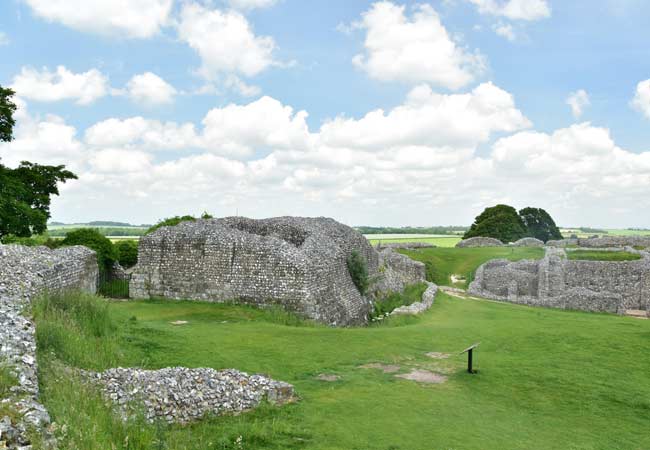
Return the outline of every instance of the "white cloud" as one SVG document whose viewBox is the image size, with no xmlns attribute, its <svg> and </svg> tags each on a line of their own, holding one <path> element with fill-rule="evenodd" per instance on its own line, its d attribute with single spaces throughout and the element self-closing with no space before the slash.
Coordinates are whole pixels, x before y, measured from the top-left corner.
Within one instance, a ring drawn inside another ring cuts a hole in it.
<svg viewBox="0 0 650 450">
<path fill-rule="evenodd" d="M 172 8 L 173 0 L 22 0 L 31 7 L 35 14 L 51 22 L 57 22 L 69 27 L 80 31 L 118 37 L 141 38 L 148 38 L 158 33 L 167 22 Z"/>
<path fill-rule="evenodd" d="M 508 19 L 515 20 L 533 21 L 547 18 L 551 16 L 551 9 L 546 0 L 468 0 L 472 3 L 477 6 L 480 13 L 504 17 Z"/>
<path fill-rule="evenodd" d="M 590 99 L 588 94 L 585 90 L 581 89 L 571 93 L 565 102 L 570 106 L 573 116 L 577 119 L 581 117 L 586 107 L 591 106 Z"/>
<path fill-rule="evenodd" d="M 278 0 L 227 0 L 231 7 L 238 9 L 247 10 L 258 8 L 264 8 L 272 6 L 277 3 Z"/>
<path fill-rule="evenodd" d="M 150 150 L 172 150 L 200 148 L 201 144 L 193 124 L 177 124 L 173 122 L 162 122 L 154 120 L 148 120 L 141 117 L 135 117 L 123 120 L 112 118 L 96 123 L 85 131 L 85 142 L 89 145 L 95 147 L 117 147 L 136 148 Z"/>
<path fill-rule="evenodd" d="M 133 101 L 149 105 L 159 105 L 172 103 L 177 92 L 175 88 L 157 75 L 151 72 L 145 72 L 145 73 L 133 76 L 128 83 L 126 89 L 126 93 Z"/>
<path fill-rule="evenodd" d="M 650 79 L 646 80 L 638 83 L 635 95 L 631 103 L 632 107 L 650 119 Z"/>
<path fill-rule="evenodd" d="M 89 160 L 91 170 L 101 173 L 116 173 L 118 174 L 139 172 L 150 169 L 152 157 L 150 154 L 140 151 L 117 149 L 106 149 L 95 152 Z"/>
<path fill-rule="evenodd" d="M 259 74 L 274 64 L 273 53 L 275 46 L 273 38 L 265 36 L 256 36 L 250 24 L 243 15 L 235 11 L 210 10 L 196 3 L 186 3 L 183 8 L 178 26 L 179 38 L 195 50 L 201 58 L 202 66 L 199 71 L 201 75 L 208 79 L 214 79 L 225 74 L 240 74 L 247 77 L 251 77 Z"/>
<path fill-rule="evenodd" d="M 18 95 L 28 99 L 45 102 L 50 102 L 64 100 L 74 100 L 81 105 L 87 105 L 106 95 L 108 91 L 108 78 L 95 68 L 83 73 L 74 73 L 62 66 L 58 66 L 56 72 L 51 72 L 45 67 L 40 72 L 35 69 L 23 67 L 20 73 L 13 78 L 12 87 Z"/>
<path fill-rule="evenodd" d="M 484 59 L 478 52 L 470 53 L 452 40 L 436 12 L 430 5 L 424 4 L 417 6 L 411 18 L 405 16 L 405 8 L 388 1 L 373 3 L 371 8 L 364 13 L 361 21 L 354 26 L 366 30 L 365 53 L 355 56 L 353 61 L 356 66 L 364 70 L 373 78 L 384 81 L 427 82 L 452 89 L 458 89 L 473 81 L 484 70 Z"/>
<path fill-rule="evenodd" d="M 513 42 L 517 39 L 517 36 L 512 25 L 510 24 L 499 24 L 493 26 L 493 29 L 496 34 L 507 39 L 508 41 Z"/>
<path fill-rule="evenodd" d="M 9 38 L 5 32 L 0 31 L 0 46 L 8 45 L 10 42 Z"/>
</svg>

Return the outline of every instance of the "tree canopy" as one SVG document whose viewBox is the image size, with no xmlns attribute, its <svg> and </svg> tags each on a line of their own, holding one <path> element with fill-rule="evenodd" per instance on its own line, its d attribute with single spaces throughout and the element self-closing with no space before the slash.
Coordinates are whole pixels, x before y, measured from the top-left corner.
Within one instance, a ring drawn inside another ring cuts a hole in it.
<svg viewBox="0 0 650 450">
<path fill-rule="evenodd" d="M 26 237 L 44 232 L 47 226 L 47 221 L 50 217 L 50 201 L 52 195 L 59 195 L 58 184 L 77 177 L 62 165 L 56 166 L 40 165 L 24 161 L 16 169 L 10 169 L 0 163 L 0 238 L 10 234 L 20 237 Z M 12 102 L 13 90 L 0 87 L 0 141 L 7 142 L 13 140 L 13 129 L 15 122 L 13 115 L 17 106 Z"/>
<path fill-rule="evenodd" d="M 524 223 L 527 228 L 529 236 L 536 238 L 545 242 L 555 239 L 562 239 L 562 235 L 551 216 L 543 209 L 539 208 L 528 207 L 519 211 L 519 214 Z"/>
<path fill-rule="evenodd" d="M 490 237 L 498 239 L 505 243 L 512 242 L 527 236 L 527 230 L 525 225 L 518 213 L 513 207 L 501 204 L 493 207 L 486 208 L 480 215 L 476 217 L 474 222 L 463 238 L 465 239 L 473 237 Z"/>
<path fill-rule="evenodd" d="M 525 237 L 534 237 L 545 242 L 552 239 L 562 239 L 561 233 L 552 218 L 544 209 L 529 207 L 523 209 L 518 212 L 511 206 L 501 204 L 486 208 L 475 220 L 468 232 L 464 235 L 464 239 L 472 237 L 490 237 L 498 239 L 505 243 L 512 242 Z"/>
</svg>

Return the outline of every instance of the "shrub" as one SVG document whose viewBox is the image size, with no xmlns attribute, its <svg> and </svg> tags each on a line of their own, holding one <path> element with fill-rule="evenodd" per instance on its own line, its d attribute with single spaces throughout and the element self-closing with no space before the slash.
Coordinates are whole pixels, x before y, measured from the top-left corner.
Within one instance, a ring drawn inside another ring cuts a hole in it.
<svg viewBox="0 0 650 450">
<path fill-rule="evenodd" d="M 374 309 L 370 317 L 372 321 L 391 313 L 393 310 L 402 306 L 408 306 L 422 300 L 422 296 L 427 287 L 427 283 L 416 283 L 405 287 L 403 293 L 395 292 L 391 293 L 382 299 L 375 301 L 374 305 Z"/>
<path fill-rule="evenodd" d="M 122 267 L 128 268 L 132 267 L 137 263 L 138 255 L 138 241 L 132 240 L 120 240 L 114 245 L 117 251 L 118 257 L 118 261 Z"/>
<path fill-rule="evenodd" d="M 63 246 L 83 245 L 95 251 L 97 255 L 98 262 L 100 269 L 108 270 L 118 258 L 118 253 L 113 244 L 110 240 L 101 234 L 95 229 L 86 228 L 74 230 L 68 233 L 62 243 Z"/>
<path fill-rule="evenodd" d="M 50 238 L 48 234 L 44 234 L 40 235 L 36 235 L 31 237 L 18 237 L 14 235 L 7 235 L 2 238 L 2 244 L 13 244 L 27 246 L 31 247 L 38 246 L 45 246 L 53 249 L 57 248 L 61 246 L 61 240 L 55 239 Z"/>
<path fill-rule="evenodd" d="M 367 263 L 364 257 L 355 249 L 347 259 L 347 264 L 348 270 L 356 287 L 361 295 L 366 295 L 370 282 L 368 272 Z"/>
<path fill-rule="evenodd" d="M 144 234 L 147 235 L 153 232 L 162 227 L 169 226 L 175 226 L 185 221 L 196 221 L 196 218 L 192 216 L 187 215 L 185 216 L 177 216 L 165 219 L 150 227 Z"/>
</svg>

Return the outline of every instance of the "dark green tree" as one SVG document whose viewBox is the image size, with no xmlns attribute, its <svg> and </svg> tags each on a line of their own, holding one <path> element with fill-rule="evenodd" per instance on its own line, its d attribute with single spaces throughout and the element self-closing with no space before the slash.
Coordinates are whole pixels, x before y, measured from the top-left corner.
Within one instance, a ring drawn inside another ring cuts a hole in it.
<svg viewBox="0 0 650 450">
<path fill-rule="evenodd" d="M 551 216 L 543 209 L 539 208 L 528 207 L 519 211 L 519 214 L 527 230 L 529 236 L 536 238 L 545 242 L 556 239 L 562 239 L 562 234 Z"/>
<path fill-rule="evenodd" d="M 81 228 L 68 233 L 62 242 L 62 246 L 69 246 L 80 245 L 85 246 L 93 250 L 97 253 L 98 264 L 101 270 L 109 270 L 112 266 L 119 256 L 118 251 L 110 240 L 101 234 L 98 230 L 90 228 Z"/>
<path fill-rule="evenodd" d="M 58 184 L 77 177 L 63 166 L 44 166 L 24 161 L 15 169 L 10 169 L 0 163 L 0 239 L 9 234 L 19 237 L 28 237 L 34 234 L 40 234 L 46 230 L 47 221 L 50 217 L 50 205 L 51 195 L 59 195 Z M 0 141 L 7 142 L 13 140 L 13 129 L 15 122 L 13 115 L 17 106 L 12 102 L 13 90 L 0 87 Z"/>
<path fill-rule="evenodd" d="M 480 215 L 476 217 L 474 222 L 463 238 L 465 239 L 473 237 L 490 237 L 498 239 L 505 243 L 512 242 L 527 236 L 527 228 L 517 212 L 513 207 L 506 205 L 497 205 L 485 209 Z"/>
<path fill-rule="evenodd" d="M 118 261 L 122 267 L 127 268 L 133 267 L 137 263 L 138 253 L 138 242 L 134 240 L 130 239 L 121 240 L 116 243 L 115 246 L 118 253 Z"/>
</svg>

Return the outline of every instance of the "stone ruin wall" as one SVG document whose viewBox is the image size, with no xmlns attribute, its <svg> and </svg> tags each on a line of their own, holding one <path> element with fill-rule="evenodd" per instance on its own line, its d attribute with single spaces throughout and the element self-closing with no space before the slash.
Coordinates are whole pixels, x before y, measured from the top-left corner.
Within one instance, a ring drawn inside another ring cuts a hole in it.
<svg viewBox="0 0 650 450">
<path fill-rule="evenodd" d="M 350 276 L 346 262 L 353 249 L 359 251 L 368 263 L 370 277 L 378 275 L 379 256 L 364 237 L 354 230 L 331 219 L 286 217 L 261 220 L 233 217 L 222 219 L 210 219 L 183 223 L 175 227 L 164 227 L 140 240 L 138 264 L 134 270 L 130 285 L 130 293 L 133 298 L 162 297 L 172 299 L 188 299 L 219 302 L 232 301 L 261 306 L 278 304 L 291 311 L 312 319 L 334 325 L 363 324 L 370 309 L 370 303 L 360 295 Z"/>
<path fill-rule="evenodd" d="M 539 261 L 526 260 L 517 262 L 512 262 L 505 260 L 492 260 L 479 267 L 469 290 L 473 295 L 521 304 L 590 311 L 599 311 L 622 314 L 629 309 L 650 311 L 650 253 L 638 252 L 643 256 L 641 260 L 616 262 L 608 261 L 584 261 L 567 259 L 565 250 L 556 248 L 547 248 L 545 257 Z"/>
<path fill-rule="evenodd" d="M 39 390 L 37 374 L 35 329 L 32 320 L 22 314 L 35 296 L 44 291 L 57 291 L 67 289 L 83 290 L 94 293 L 97 287 L 98 269 L 95 252 L 84 247 L 71 247 L 52 250 L 42 247 L 33 248 L 14 245 L 0 246 L 0 364 L 7 364 L 18 381 L 18 385 L 13 388 L 10 396 L 0 400 L 4 404 L 15 410 L 21 418 L 16 423 L 7 417 L 0 417 L 0 448 L 22 448 L 29 445 L 28 428 L 43 429 L 50 421 L 48 413 L 38 401 Z"/>
<path fill-rule="evenodd" d="M 636 247 L 650 248 L 650 236 L 604 236 L 600 237 L 580 238 L 573 238 L 548 241 L 546 245 L 556 247 L 567 247 L 600 248 L 613 248 Z"/>
</svg>

